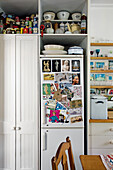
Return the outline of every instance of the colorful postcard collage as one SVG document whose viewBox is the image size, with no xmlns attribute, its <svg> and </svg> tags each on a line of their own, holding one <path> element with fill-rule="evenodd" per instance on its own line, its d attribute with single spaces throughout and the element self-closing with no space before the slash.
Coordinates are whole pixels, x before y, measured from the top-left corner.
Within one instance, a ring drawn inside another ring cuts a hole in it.
<svg viewBox="0 0 113 170">
<path fill-rule="evenodd" d="M 43 59 L 42 62 L 42 92 L 43 104 L 45 108 L 45 114 L 47 122 L 48 124 L 49 122 L 56 123 L 74 123 L 82 121 L 82 89 L 80 77 L 80 64 L 81 64 L 79 59 Z"/>
</svg>

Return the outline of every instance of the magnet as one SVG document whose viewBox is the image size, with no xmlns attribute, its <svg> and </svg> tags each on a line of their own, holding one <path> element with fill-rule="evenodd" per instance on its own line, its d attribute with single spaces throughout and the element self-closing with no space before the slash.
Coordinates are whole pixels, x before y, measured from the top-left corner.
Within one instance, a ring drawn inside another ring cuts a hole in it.
<svg viewBox="0 0 113 170">
<path fill-rule="evenodd" d="M 43 77 L 44 80 L 54 80 L 54 74 L 44 74 Z"/>
<path fill-rule="evenodd" d="M 52 60 L 52 72 L 61 72 L 61 60 Z"/>
<path fill-rule="evenodd" d="M 50 84 L 43 84 L 43 95 L 50 95 L 51 93 L 51 89 L 50 86 L 51 88 Z"/>
<path fill-rule="evenodd" d="M 51 72 L 51 60 L 42 60 L 42 72 Z"/>
</svg>

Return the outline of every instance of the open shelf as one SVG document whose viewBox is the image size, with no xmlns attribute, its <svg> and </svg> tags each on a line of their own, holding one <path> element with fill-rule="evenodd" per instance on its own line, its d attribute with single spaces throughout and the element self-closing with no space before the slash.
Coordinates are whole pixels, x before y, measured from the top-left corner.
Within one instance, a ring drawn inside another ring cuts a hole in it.
<svg viewBox="0 0 113 170">
<path fill-rule="evenodd" d="M 89 45 L 94 46 L 113 46 L 113 43 L 92 43 Z"/>
<path fill-rule="evenodd" d="M 113 57 L 90 57 L 91 60 L 113 60 Z"/>
<path fill-rule="evenodd" d="M 112 88 L 113 88 L 113 86 L 100 86 L 102 85 L 98 86 L 94 85 L 96 86 L 90 86 L 90 88 L 101 88 L 99 89 L 104 88 L 109 88 L 107 89 Z"/>
<path fill-rule="evenodd" d="M 59 20 L 55 19 L 57 20 L 50 20 L 50 22 L 81 22 L 81 20 L 76 21 L 74 20 Z M 44 19 L 43 21 L 45 21 Z"/>
<path fill-rule="evenodd" d="M 43 40 L 45 44 L 52 44 L 50 43 L 55 44 L 70 45 L 76 44 L 77 45 L 79 45 L 87 36 L 87 34 L 44 34 L 42 38 L 42 40 Z"/>
<path fill-rule="evenodd" d="M 61 58 L 59 57 L 66 58 L 83 58 L 83 55 L 70 55 L 66 54 L 68 55 L 40 55 L 41 58 L 52 58 L 50 57 L 55 58 Z"/>
<path fill-rule="evenodd" d="M 91 119 L 90 118 L 89 123 L 113 123 L 113 119 Z"/>
<path fill-rule="evenodd" d="M 113 70 L 92 70 L 89 72 L 94 73 L 113 73 Z"/>
</svg>

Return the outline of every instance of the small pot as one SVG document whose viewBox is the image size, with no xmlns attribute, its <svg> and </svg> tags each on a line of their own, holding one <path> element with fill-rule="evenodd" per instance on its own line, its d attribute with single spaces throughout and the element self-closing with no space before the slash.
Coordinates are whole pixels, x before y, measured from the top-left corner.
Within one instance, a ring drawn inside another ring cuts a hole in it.
<svg viewBox="0 0 113 170">
<path fill-rule="evenodd" d="M 81 13 L 73 13 L 72 15 L 72 19 L 75 21 L 81 20 Z"/>
<path fill-rule="evenodd" d="M 70 13 L 67 11 L 59 11 L 57 14 L 58 19 L 61 20 L 68 20 Z"/>
</svg>

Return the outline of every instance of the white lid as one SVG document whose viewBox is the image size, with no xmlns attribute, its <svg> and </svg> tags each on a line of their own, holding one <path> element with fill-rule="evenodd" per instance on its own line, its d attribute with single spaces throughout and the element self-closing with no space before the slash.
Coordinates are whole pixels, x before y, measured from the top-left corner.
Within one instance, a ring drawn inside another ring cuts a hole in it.
<svg viewBox="0 0 113 170">
<path fill-rule="evenodd" d="M 106 96 L 92 94 L 90 96 L 91 99 L 100 99 L 104 100 L 108 98 L 104 97 Z"/>
<path fill-rule="evenodd" d="M 72 46 L 74 47 L 70 47 L 69 49 L 83 49 L 79 46 Z"/>
</svg>

